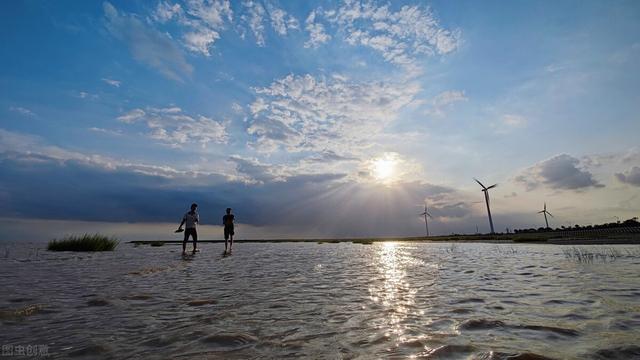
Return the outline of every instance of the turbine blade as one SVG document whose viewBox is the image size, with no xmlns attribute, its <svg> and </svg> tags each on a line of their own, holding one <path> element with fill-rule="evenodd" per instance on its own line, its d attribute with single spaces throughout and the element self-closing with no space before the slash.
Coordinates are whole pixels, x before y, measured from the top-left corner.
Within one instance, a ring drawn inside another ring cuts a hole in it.
<svg viewBox="0 0 640 360">
<path fill-rule="evenodd" d="M 544 209 L 546 212 L 546 201 L 544 204 Z"/>
<path fill-rule="evenodd" d="M 497 187 L 498 184 L 494 184 L 486 188 L 487 190 Z"/>
<path fill-rule="evenodd" d="M 543 210 L 536 213 L 540 214 L 538 213 L 543 213 L 546 211 Z"/>
<path fill-rule="evenodd" d="M 427 213 L 422 212 L 424 213 L 422 213 L 418 215 L 423 216 Z"/>
<path fill-rule="evenodd" d="M 552 217 L 554 217 L 552 214 L 547 211 L 546 213 Z"/>
<path fill-rule="evenodd" d="M 486 188 L 478 179 L 474 178 L 474 179 L 483 189 L 487 189 Z"/>
<path fill-rule="evenodd" d="M 426 213 L 427 216 L 431 218 L 432 218 L 432 215 L 428 213 Z"/>
</svg>

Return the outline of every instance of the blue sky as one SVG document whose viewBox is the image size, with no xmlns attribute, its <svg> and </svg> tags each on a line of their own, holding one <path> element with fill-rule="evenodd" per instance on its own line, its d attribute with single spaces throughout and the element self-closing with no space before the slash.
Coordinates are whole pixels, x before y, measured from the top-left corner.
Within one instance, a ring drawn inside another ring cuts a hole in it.
<svg viewBox="0 0 640 360">
<path fill-rule="evenodd" d="M 423 224 L 418 214 L 426 200 L 434 216 L 431 227 L 437 233 L 488 231 L 482 194 L 473 177 L 498 186 L 490 195 L 497 229 L 541 226 L 543 219 L 535 213 L 547 201 L 555 226 L 596 223 L 640 215 L 640 149 L 638 144 L 640 99 L 640 5 L 633 1 L 492 2 L 256 1 L 193 1 L 9 2 L 1 3 L 0 124 L 0 238 L 52 236 L 89 228 L 133 238 L 171 237 L 169 229 L 191 202 L 198 202 L 204 223 L 216 226 L 225 207 L 233 206 L 242 227 L 240 238 L 422 235 Z M 217 227 L 205 228 L 205 237 L 219 238 Z"/>
</svg>

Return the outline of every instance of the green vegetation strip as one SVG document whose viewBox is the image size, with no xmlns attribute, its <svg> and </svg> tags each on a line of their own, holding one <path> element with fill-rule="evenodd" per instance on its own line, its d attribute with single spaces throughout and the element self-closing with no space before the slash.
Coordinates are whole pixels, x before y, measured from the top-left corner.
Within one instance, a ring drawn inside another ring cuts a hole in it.
<svg viewBox="0 0 640 360">
<path fill-rule="evenodd" d="M 115 249 L 119 242 L 116 238 L 112 238 L 98 234 L 85 234 L 81 236 L 67 236 L 59 240 L 55 238 L 48 243 L 48 250 L 53 251 L 112 251 Z"/>
</svg>

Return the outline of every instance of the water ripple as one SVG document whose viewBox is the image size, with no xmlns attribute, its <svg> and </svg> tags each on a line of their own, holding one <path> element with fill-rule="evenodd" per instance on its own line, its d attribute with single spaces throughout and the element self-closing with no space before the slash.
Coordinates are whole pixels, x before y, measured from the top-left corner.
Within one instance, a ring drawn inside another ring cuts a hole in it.
<svg viewBox="0 0 640 360">
<path fill-rule="evenodd" d="M 430 359 L 628 359 L 640 357 L 640 306 L 637 301 L 640 291 L 638 258 L 624 258 L 604 264 L 579 264 L 566 260 L 556 246 L 510 245 L 505 249 L 493 244 L 431 244 L 388 242 L 365 246 L 347 243 L 307 244 L 240 244 L 232 256 L 220 257 L 218 247 L 205 243 L 200 254 L 183 260 L 179 247 L 130 247 L 125 243 L 113 253 L 77 254 L 15 249 L 0 265 L 0 278 L 5 286 L 0 296 L 0 344 L 47 344 L 52 358 L 226 358 L 401 358 L 414 357 Z"/>
</svg>

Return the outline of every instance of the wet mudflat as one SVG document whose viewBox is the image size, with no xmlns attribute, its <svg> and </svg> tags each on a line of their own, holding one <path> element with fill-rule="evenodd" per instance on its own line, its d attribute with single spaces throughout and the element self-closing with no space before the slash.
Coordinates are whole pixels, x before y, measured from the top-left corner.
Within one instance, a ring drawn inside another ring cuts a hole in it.
<svg viewBox="0 0 640 360">
<path fill-rule="evenodd" d="M 640 259 L 637 246 L 616 246 L 618 258 L 586 263 L 567 258 L 561 246 L 541 245 L 449 244 L 386 242 L 367 245 L 346 243 L 334 244 L 294 243 L 238 245 L 232 256 L 222 257 L 219 244 L 203 244 L 201 254 L 183 259 L 178 246 L 151 247 L 122 244 L 112 253 L 57 253 L 35 250 L 43 244 L 32 244 L 18 248 L 4 243 L 0 260 L 0 322 L 0 343 L 4 345 L 46 345 L 50 358 L 281 358 L 285 357 L 350 358 L 517 359 L 640 358 Z"/>
</svg>

